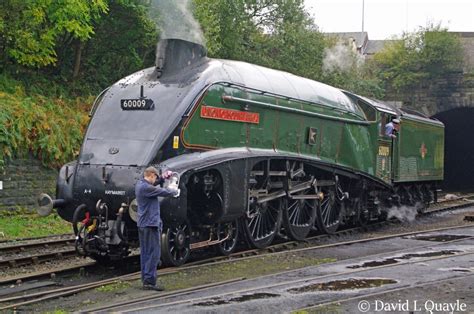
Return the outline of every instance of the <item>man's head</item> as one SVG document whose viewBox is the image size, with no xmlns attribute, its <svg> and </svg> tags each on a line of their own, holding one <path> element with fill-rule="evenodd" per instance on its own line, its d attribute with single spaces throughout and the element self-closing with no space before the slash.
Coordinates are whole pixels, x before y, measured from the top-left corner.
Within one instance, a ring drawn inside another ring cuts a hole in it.
<svg viewBox="0 0 474 314">
<path fill-rule="evenodd" d="M 400 128 L 400 120 L 396 118 L 391 120 L 393 121 L 392 122 L 394 126 L 395 130 L 397 130 L 397 132 Z"/>
<path fill-rule="evenodd" d="M 157 169 L 155 167 L 149 166 L 151 167 L 147 167 L 144 172 L 144 179 L 148 181 L 150 184 L 154 184 L 158 178 L 159 177 L 159 173 Z"/>
</svg>

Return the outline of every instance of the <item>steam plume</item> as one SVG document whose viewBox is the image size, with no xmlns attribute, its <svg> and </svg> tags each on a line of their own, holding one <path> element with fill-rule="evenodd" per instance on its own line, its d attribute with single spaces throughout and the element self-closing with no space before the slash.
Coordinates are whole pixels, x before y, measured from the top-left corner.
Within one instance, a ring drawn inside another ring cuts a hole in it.
<svg viewBox="0 0 474 314">
<path fill-rule="evenodd" d="M 193 16 L 191 9 L 192 1 L 190 0 L 153 0 L 153 6 L 159 16 L 156 20 L 161 33 L 161 39 L 179 39 L 199 44 L 205 46 L 204 37 L 200 26 Z"/>
<path fill-rule="evenodd" d="M 358 67 L 363 64 L 363 60 L 361 56 L 351 50 L 349 46 L 339 41 L 337 44 L 331 47 L 324 50 L 323 69 L 325 72 L 340 71 L 345 72 L 350 71 L 354 67 Z"/>
<path fill-rule="evenodd" d="M 412 207 L 404 206 L 399 206 L 401 207 L 394 206 L 388 209 L 387 211 L 388 219 L 395 218 L 399 220 L 400 221 L 404 221 L 411 222 L 415 220 L 417 213 L 417 206 L 419 206 L 422 204 L 416 204 L 418 205 Z"/>
</svg>

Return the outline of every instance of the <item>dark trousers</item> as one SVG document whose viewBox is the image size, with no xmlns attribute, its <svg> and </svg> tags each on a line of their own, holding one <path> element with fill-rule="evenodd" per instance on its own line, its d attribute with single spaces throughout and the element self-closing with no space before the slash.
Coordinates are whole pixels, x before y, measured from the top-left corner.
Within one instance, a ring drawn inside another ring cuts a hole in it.
<svg viewBox="0 0 474 314">
<path fill-rule="evenodd" d="M 145 227 L 143 228 L 139 227 L 138 230 L 139 234 L 140 250 L 141 274 L 142 282 L 143 284 L 152 285 L 156 285 L 157 275 L 157 269 L 159 262 L 161 254 L 160 242 L 161 230 L 157 227 Z"/>
</svg>

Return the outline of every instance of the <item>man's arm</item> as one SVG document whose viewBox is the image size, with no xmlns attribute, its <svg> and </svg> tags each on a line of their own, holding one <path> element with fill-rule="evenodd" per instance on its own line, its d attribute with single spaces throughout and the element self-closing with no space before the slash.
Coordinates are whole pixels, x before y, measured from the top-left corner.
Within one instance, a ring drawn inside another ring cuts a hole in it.
<svg viewBox="0 0 474 314">
<path fill-rule="evenodd" d="M 159 196 L 163 197 L 174 196 L 176 193 L 176 191 L 174 191 L 164 188 L 157 186 L 148 185 L 145 189 L 144 194 L 145 197 L 149 197 L 150 198 L 155 197 L 159 197 Z"/>
</svg>

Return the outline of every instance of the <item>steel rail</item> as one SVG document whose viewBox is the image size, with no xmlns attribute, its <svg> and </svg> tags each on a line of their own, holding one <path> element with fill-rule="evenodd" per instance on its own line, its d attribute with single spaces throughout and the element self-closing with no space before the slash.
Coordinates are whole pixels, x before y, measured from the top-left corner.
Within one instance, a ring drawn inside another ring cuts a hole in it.
<svg viewBox="0 0 474 314">
<path fill-rule="evenodd" d="M 25 256 L 14 257 L 9 259 L 4 260 L 0 259 L 0 270 L 7 268 L 28 265 L 33 264 L 37 264 L 43 261 L 47 261 L 52 259 L 61 258 L 65 258 L 71 256 L 76 256 L 76 252 L 75 249 L 65 249 L 63 250 L 36 254 Z"/>
<path fill-rule="evenodd" d="M 23 253 L 26 249 L 37 248 L 50 248 L 50 246 L 67 245 L 71 245 L 75 240 L 74 236 L 66 239 L 58 239 L 50 240 L 39 242 L 19 243 L 14 245 L 0 246 L 0 253 L 4 254 L 7 253 L 16 252 Z M 30 239 L 33 240 L 41 239 L 40 237 L 36 239 Z"/>
<path fill-rule="evenodd" d="M 22 241 L 39 240 L 47 239 L 51 238 L 66 237 L 72 237 L 72 234 L 68 233 L 64 234 L 62 234 L 50 235 L 34 237 L 29 237 L 16 239 L 12 239 L 0 240 L 0 245 L 2 245 L 10 243 L 14 243 Z"/>
</svg>

